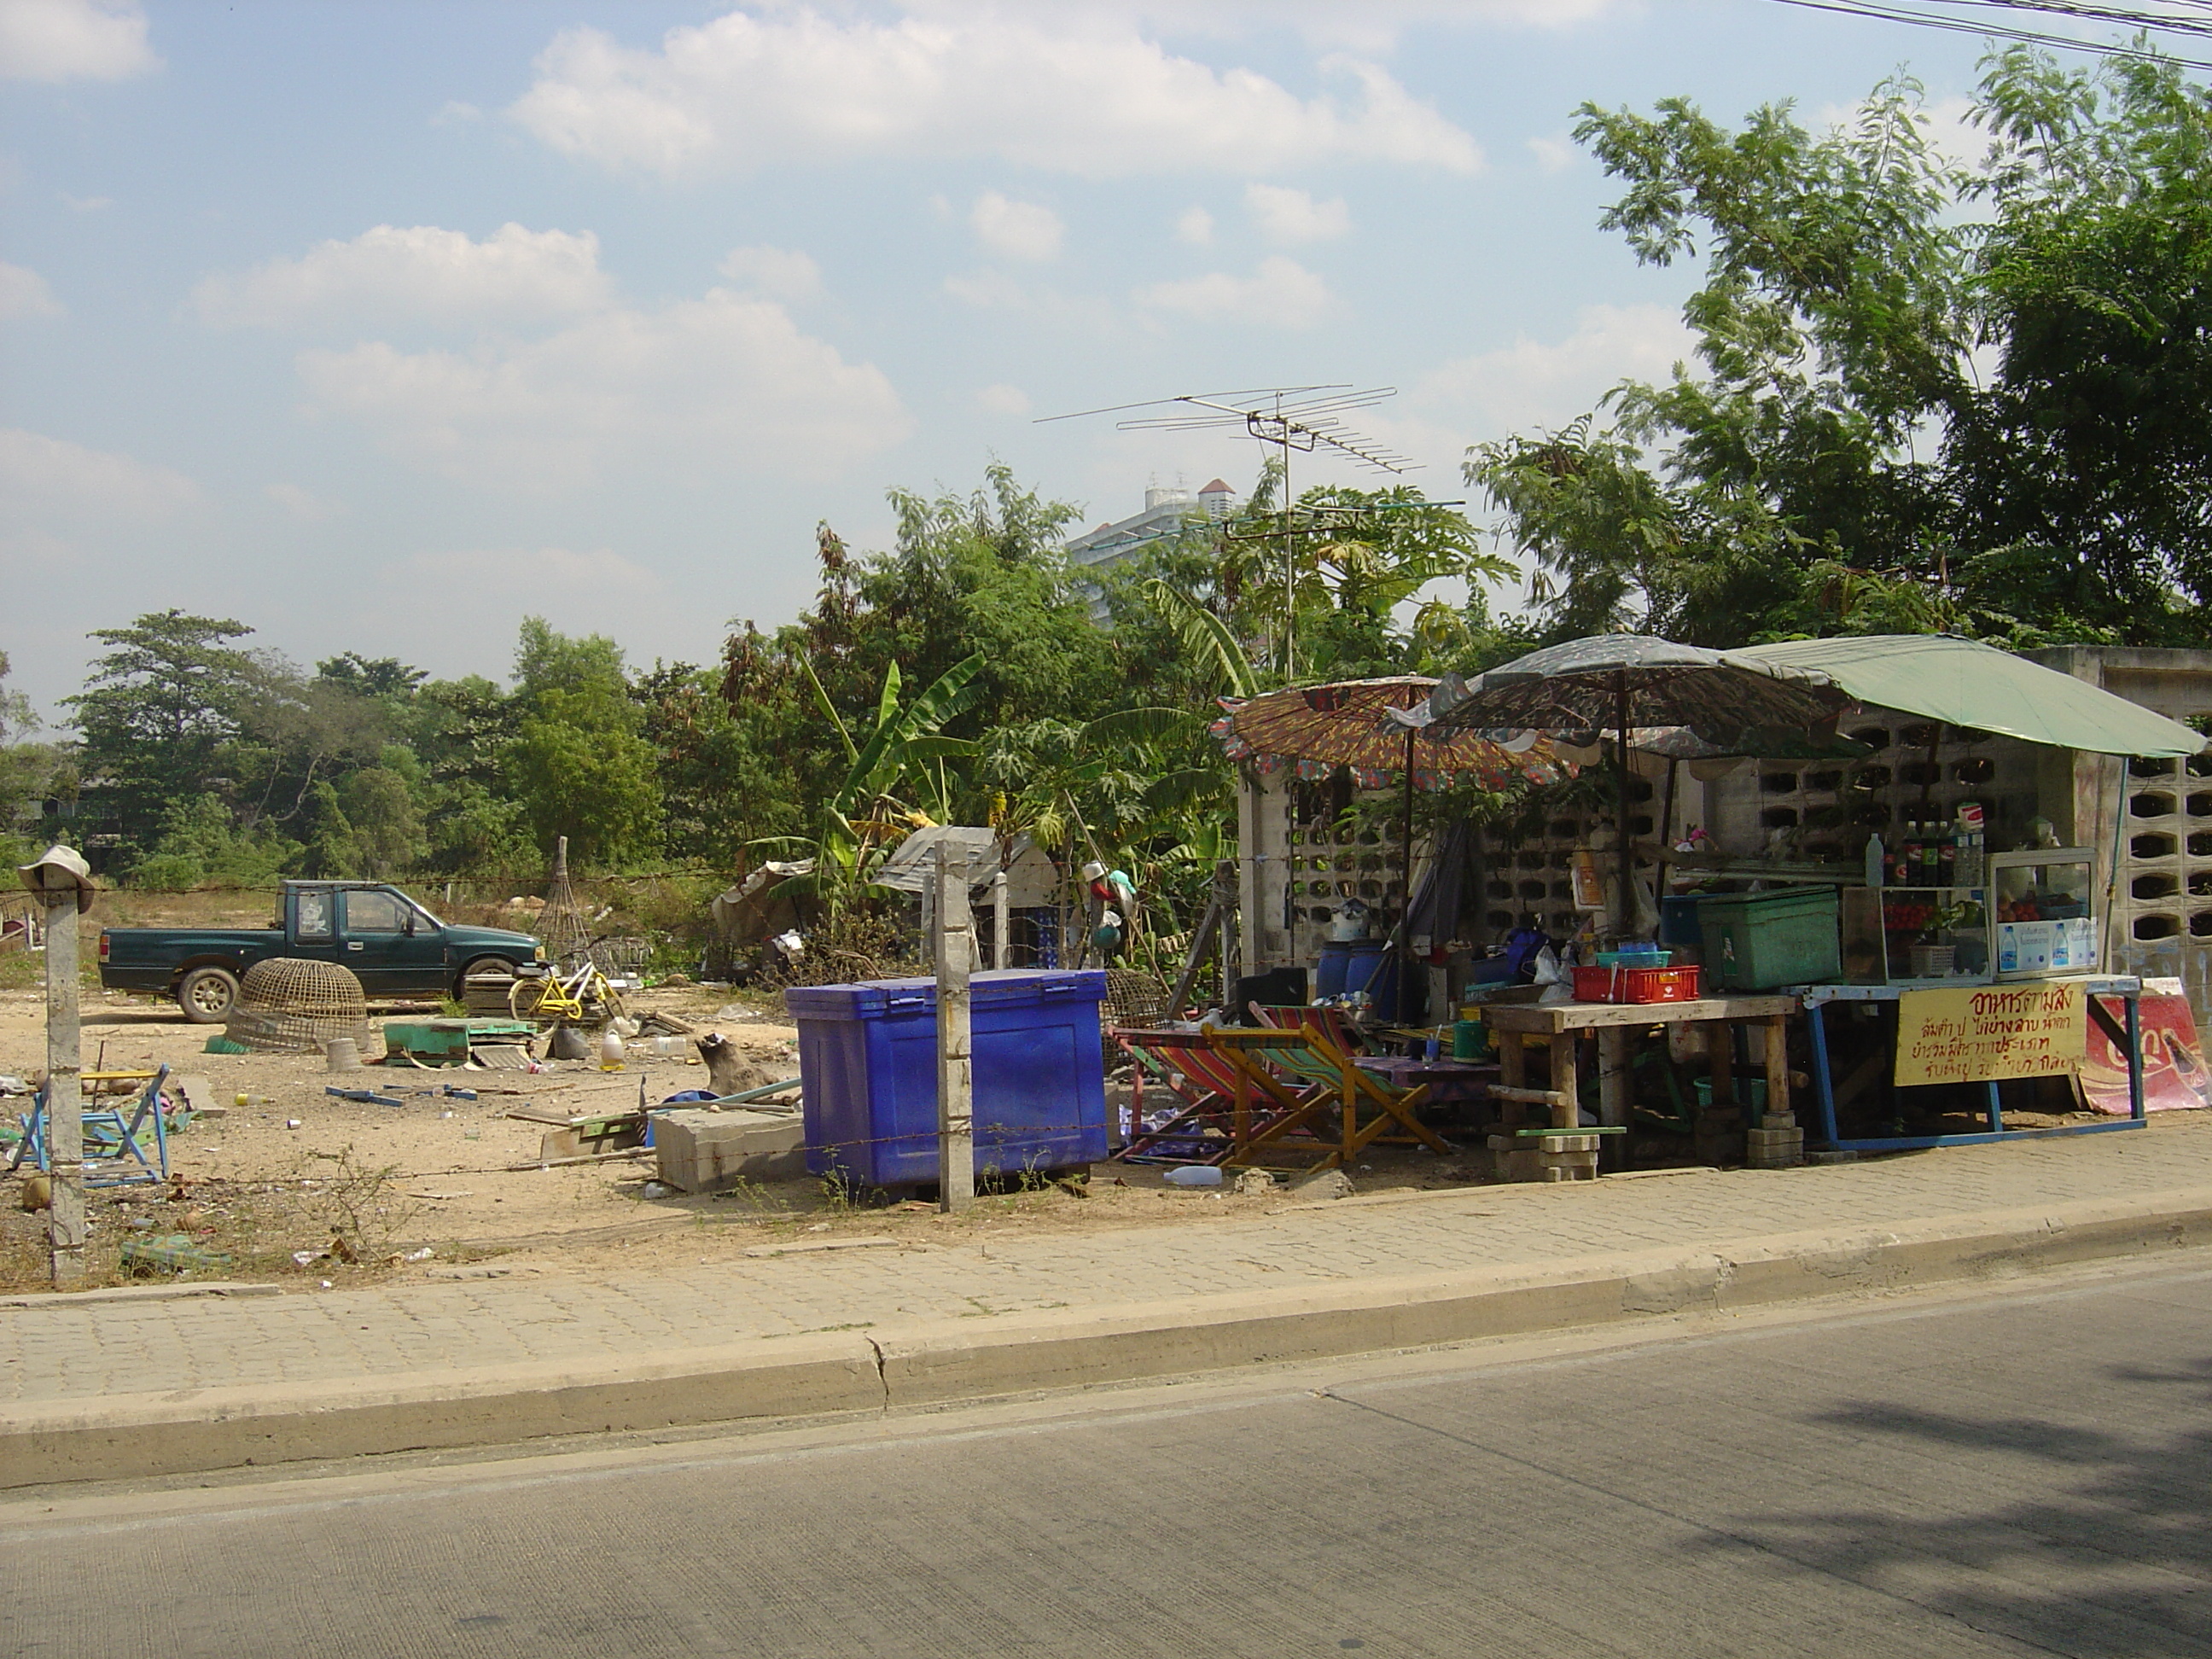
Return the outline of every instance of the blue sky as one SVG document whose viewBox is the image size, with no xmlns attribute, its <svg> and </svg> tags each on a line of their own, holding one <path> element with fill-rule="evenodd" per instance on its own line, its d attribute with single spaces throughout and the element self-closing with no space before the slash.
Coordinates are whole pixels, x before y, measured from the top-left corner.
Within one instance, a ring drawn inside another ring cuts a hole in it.
<svg viewBox="0 0 2212 1659">
<path fill-rule="evenodd" d="M 343 649 L 400 656 L 441 674 L 506 672 L 521 616 L 614 635 L 635 660 L 712 660 L 730 618 L 785 621 L 811 596 L 817 520 L 865 547 L 889 539 L 886 486 L 970 488 L 992 455 L 1097 521 L 1133 512 L 1148 482 L 1250 481 L 1258 460 L 1249 440 L 1120 434 L 1108 420 L 1035 425 L 1034 416 L 1207 389 L 1340 380 L 1401 388 L 1361 426 L 1426 463 L 1414 481 L 1454 498 L 1467 444 L 1573 416 L 1623 375 L 1660 376 L 1683 349 L 1675 314 L 1690 272 L 1643 270 L 1596 225 L 1607 182 L 1566 140 L 1574 106 L 1690 95 L 1723 118 L 1779 97 L 1826 119 L 1908 61 L 1943 123 L 1972 89 L 1976 41 L 1749 0 L 1186 0 L 1184 4 L 727 4 L 295 0 L 1 0 L 0 559 L 14 597 L 0 620 L 16 684 L 47 707 L 77 684 L 93 629 L 169 605 L 240 618 L 302 663 Z"/>
</svg>

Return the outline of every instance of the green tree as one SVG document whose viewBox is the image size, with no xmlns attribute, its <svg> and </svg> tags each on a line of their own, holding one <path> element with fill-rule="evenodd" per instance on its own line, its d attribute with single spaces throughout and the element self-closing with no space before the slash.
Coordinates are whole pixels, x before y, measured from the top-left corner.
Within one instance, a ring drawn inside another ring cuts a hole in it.
<svg viewBox="0 0 2212 1659">
<path fill-rule="evenodd" d="M 2212 419 L 2212 94 L 2172 64 L 2115 60 L 2073 71 L 2018 48 L 1990 63 L 1978 112 L 1994 147 L 1973 192 L 1993 208 L 1978 269 L 1987 337 L 2002 348 L 1996 378 L 1960 422 L 1949 457 L 1971 552 L 1955 573 L 1967 605 L 1982 612 L 2040 625 L 2055 635 L 2169 645 L 2202 645 L 2212 582 L 2212 448 L 2204 437 Z"/>
<path fill-rule="evenodd" d="M 51 792 L 75 795 L 74 769 L 58 746 L 33 739 L 42 723 L 27 696 L 4 685 L 11 667 L 5 652 L 0 652 L 0 842 L 20 853 L 41 832 L 38 803 Z"/>
<path fill-rule="evenodd" d="M 640 733 L 642 713 L 632 700 L 620 648 L 605 636 L 564 637 L 534 616 L 523 622 L 516 657 L 516 701 L 521 712 L 506 758 L 507 772 L 541 851 L 550 852 L 557 836 L 568 837 L 572 858 L 585 863 L 613 863 L 649 854 L 660 823 L 660 803 L 653 751 Z"/>
<path fill-rule="evenodd" d="M 124 841 L 126 860 L 162 836 L 173 806 L 210 794 L 220 802 L 236 799 L 240 783 L 228 765 L 249 706 L 264 690 L 267 677 L 263 663 L 233 643 L 252 632 L 240 621 L 199 617 L 174 609 L 143 615 L 124 628 L 96 630 L 89 636 L 110 647 L 94 663 L 83 691 L 65 700 L 80 732 L 79 756 L 87 793 L 100 811 L 114 821 Z"/>
<path fill-rule="evenodd" d="M 2166 63 L 2126 63 L 2070 73 L 2025 49 L 1989 58 L 1974 115 L 1994 141 L 1978 167 L 1958 167 L 1931 149 L 1914 82 L 1885 82 L 1841 128 L 1816 136 L 1777 104 L 1729 131 L 1679 99 L 1648 115 L 1583 106 L 1576 131 L 1626 190 L 1603 219 L 1649 264 L 1704 252 L 1704 280 L 1685 307 L 1698 359 L 1662 386 L 1624 382 L 1605 402 L 1614 421 L 1480 446 L 1466 466 L 1538 568 L 1537 614 L 1553 638 L 1625 623 L 1712 645 L 1773 635 L 1942 627 L 2011 642 L 2103 638 L 2151 643 L 2198 639 L 2212 544 L 2203 506 L 2212 471 L 2200 434 L 2212 414 L 2212 101 Z M 1970 354 L 1982 347 L 1999 365 L 1988 386 L 1978 383 Z"/>
</svg>

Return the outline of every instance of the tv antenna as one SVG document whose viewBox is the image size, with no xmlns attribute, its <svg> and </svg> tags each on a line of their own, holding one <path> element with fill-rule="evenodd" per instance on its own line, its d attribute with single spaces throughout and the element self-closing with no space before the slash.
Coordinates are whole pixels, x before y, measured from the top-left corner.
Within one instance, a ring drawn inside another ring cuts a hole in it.
<svg viewBox="0 0 2212 1659">
<path fill-rule="evenodd" d="M 1276 447 L 1280 453 L 1285 588 L 1281 661 L 1285 678 L 1294 678 L 1296 568 L 1291 464 L 1292 452 L 1334 451 L 1372 471 L 1402 476 L 1422 464 L 1349 428 L 1343 417 L 1350 412 L 1372 407 L 1397 394 L 1395 387 L 1356 388 L 1347 383 L 1258 388 L 1178 396 L 1039 418 L 1034 424 L 1110 414 L 1128 416 L 1115 423 L 1122 431 L 1200 431 L 1241 428 L 1255 441 Z"/>
</svg>

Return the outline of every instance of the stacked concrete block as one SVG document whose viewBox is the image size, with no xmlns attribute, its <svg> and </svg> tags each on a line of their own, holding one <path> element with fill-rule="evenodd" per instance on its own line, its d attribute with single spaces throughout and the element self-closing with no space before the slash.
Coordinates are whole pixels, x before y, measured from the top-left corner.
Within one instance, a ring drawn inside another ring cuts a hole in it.
<svg viewBox="0 0 2212 1659">
<path fill-rule="evenodd" d="M 1768 1114 L 1762 1127 L 1747 1130 L 1747 1167 L 1759 1169 L 1778 1169 L 1796 1167 L 1805 1162 L 1803 1130 L 1797 1126 L 1793 1114 Z"/>
<path fill-rule="evenodd" d="M 1561 1133 L 1536 1137 L 1541 1160 L 1541 1180 L 1547 1182 L 1595 1181 L 1597 1177 L 1597 1164 L 1601 1138 L 1595 1134 Z"/>
<path fill-rule="evenodd" d="M 1532 1182 L 1545 1180 L 1542 1151 L 1534 1140 L 1522 1140 L 1510 1133 L 1488 1136 L 1487 1145 L 1492 1158 L 1493 1178 L 1501 1182 Z"/>
<path fill-rule="evenodd" d="M 721 1191 L 744 1182 L 760 1183 L 802 1177 L 805 1173 L 804 1127 L 798 1114 L 750 1110 L 718 1111 L 680 1109 L 653 1113 L 653 1139 L 660 1180 L 685 1192 Z"/>
<path fill-rule="evenodd" d="M 1504 1182 L 1548 1182 L 1595 1180 L 1601 1137 L 1595 1134 L 1564 1132 L 1522 1137 L 1510 1133 L 1488 1137 L 1495 1177 Z"/>
</svg>

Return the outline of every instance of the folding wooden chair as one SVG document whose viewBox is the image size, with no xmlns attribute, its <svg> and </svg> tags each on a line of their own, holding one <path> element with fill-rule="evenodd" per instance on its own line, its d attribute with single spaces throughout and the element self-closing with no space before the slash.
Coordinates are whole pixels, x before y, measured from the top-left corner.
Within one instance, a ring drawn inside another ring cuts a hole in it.
<svg viewBox="0 0 2212 1659">
<path fill-rule="evenodd" d="M 82 1111 L 84 1184 L 88 1188 L 163 1182 L 167 1177 L 167 1124 L 161 1108 L 161 1088 L 170 1071 L 164 1064 L 151 1074 L 127 1107 L 87 1107 Z M 51 1171 L 51 1158 L 47 1141 L 47 1091 L 42 1087 L 35 1096 L 33 1115 L 20 1121 L 25 1131 L 9 1164 L 11 1171 L 30 1160 L 40 1171 Z M 85 1073 L 84 1081 L 97 1082 L 103 1073 Z"/>
<path fill-rule="evenodd" d="M 1287 1030 L 1310 1027 L 1318 1030 L 1334 1046 L 1347 1054 L 1357 1054 L 1365 1050 L 1365 1042 L 1342 1008 L 1332 1006 L 1267 1006 L 1255 1002 L 1248 1005 L 1253 1016 L 1263 1024 Z"/>
<path fill-rule="evenodd" d="M 1419 1121 L 1415 1111 L 1429 1097 L 1428 1085 L 1402 1091 L 1360 1069 L 1349 1052 L 1329 1038 L 1317 1024 L 1299 1023 L 1295 1028 L 1245 1031 L 1216 1030 L 1207 1033 L 1249 1075 L 1267 1076 L 1287 1090 L 1299 1091 L 1297 1109 L 1256 1126 L 1233 1160 L 1249 1163 L 1302 1132 L 1328 1150 L 1317 1169 L 1350 1164 L 1370 1145 L 1384 1139 L 1421 1144 L 1441 1154 L 1455 1150 Z M 1395 1127 L 1404 1133 L 1384 1134 Z"/>
<path fill-rule="evenodd" d="M 1139 1082 L 1133 1091 L 1131 1136 L 1119 1157 L 1122 1161 L 1220 1164 L 1245 1161 L 1236 1155 L 1256 1124 L 1270 1121 L 1285 1112 L 1302 1110 L 1306 1103 L 1277 1078 L 1248 1074 L 1219 1050 L 1206 1030 L 1115 1030 L 1114 1036 L 1136 1062 Z M 1182 1103 L 1182 1109 L 1165 1123 L 1152 1127 L 1144 1125 L 1141 1079 L 1148 1072 Z"/>
</svg>

